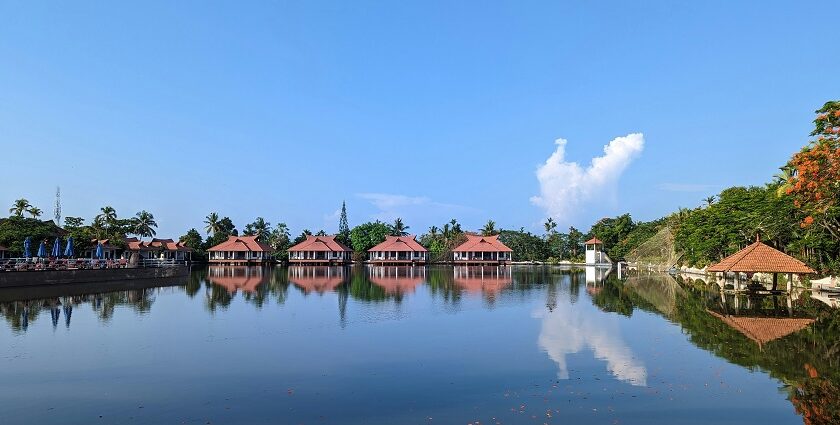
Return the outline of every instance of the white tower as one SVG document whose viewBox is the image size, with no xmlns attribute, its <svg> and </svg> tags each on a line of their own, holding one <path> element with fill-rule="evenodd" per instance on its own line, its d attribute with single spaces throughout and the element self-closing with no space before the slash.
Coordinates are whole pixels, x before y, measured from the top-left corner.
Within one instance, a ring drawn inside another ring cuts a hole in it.
<svg viewBox="0 0 840 425">
<path fill-rule="evenodd" d="M 603 242 L 596 238 L 590 240 L 585 242 L 585 261 L 587 265 L 598 265 L 602 264 L 609 263 L 607 257 L 603 252 Z"/>
</svg>

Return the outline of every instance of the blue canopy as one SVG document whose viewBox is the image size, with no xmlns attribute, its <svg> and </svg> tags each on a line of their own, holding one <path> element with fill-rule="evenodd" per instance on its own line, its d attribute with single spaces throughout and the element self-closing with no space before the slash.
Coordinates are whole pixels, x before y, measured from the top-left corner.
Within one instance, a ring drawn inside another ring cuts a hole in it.
<svg viewBox="0 0 840 425">
<path fill-rule="evenodd" d="M 73 242 L 73 237 L 71 236 L 69 237 L 68 237 L 66 246 L 64 252 L 64 256 L 67 257 L 73 257 L 74 255 Z"/>
<path fill-rule="evenodd" d="M 96 248 L 95 255 L 96 258 L 101 259 L 103 256 L 103 251 L 102 244 L 100 243 L 98 243 Z"/>
<path fill-rule="evenodd" d="M 61 256 L 61 243 L 60 238 L 56 238 L 53 245 L 52 250 L 51 256 L 56 258 Z"/>
<path fill-rule="evenodd" d="M 45 243 L 42 240 L 41 242 L 38 249 L 37 254 L 38 257 L 45 257 L 47 256 L 47 252 Z"/>
<path fill-rule="evenodd" d="M 32 257 L 31 252 L 31 239 L 30 237 L 26 237 L 24 241 L 24 258 L 28 258 Z"/>
</svg>

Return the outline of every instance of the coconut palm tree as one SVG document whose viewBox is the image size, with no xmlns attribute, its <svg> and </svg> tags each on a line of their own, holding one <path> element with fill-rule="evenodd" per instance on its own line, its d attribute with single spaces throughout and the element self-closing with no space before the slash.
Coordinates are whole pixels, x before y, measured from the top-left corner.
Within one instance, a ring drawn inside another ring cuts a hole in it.
<svg viewBox="0 0 840 425">
<path fill-rule="evenodd" d="M 787 193 L 787 191 L 791 186 L 792 181 L 796 171 L 795 169 L 789 165 L 780 168 L 780 173 L 776 174 L 774 177 L 775 182 L 778 184 L 776 191 L 777 196 L 781 197 Z"/>
<path fill-rule="evenodd" d="M 439 230 L 440 229 L 433 225 L 434 226 L 430 226 L 428 233 L 432 236 L 437 236 Z"/>
<path fill-rule="evenodd" d="M 152 214 L 144 210 L 137 213 L 135 218 L 133 220 L 134 233 L 142 237 L 154 237 L 156 234 L 155 228 L 158 226 Z"/>
<path fill-rule="evenodd" d="M 28 200 L 24 198 L 22 198 L 15 201 L 12 208 L 9 209 L 9 213 L 13 214 L 18 217 L 22 217 L 23 213 L 27 211 L 31 206 Z"/>
<path fill-rule="evenodd" d="M 205 230 L 207 234 L 211 234 L 215 237 L 215 234 L 221 230 L 221 225 L 218 213 L 214 212 L 209 213 L 204 220 L 205 226 Z"/>
<path fill-rule="evenodd" d="M 251 232 L 254 237 L 255 235 L 257 239 L 264 242 L 267 238 L 271 232 L 270 223 L 265 221 L 263 217 L 257 217 L 255 221 L 251 225 Z"/>
<path fill-rule="evenodd" d="M 33 217 L 31 218 L 36 218 L 42 215 L 42 210 L 37 207 L 31 206 L 27 208 L 27 213 L 28 213 Z"/>
<path fill-rule="evenodd" d="M 399 216 L 390 227 L 391 233 L 394 236 L 404 236 L 408 234 L 407 231 L 410 227 L 405 225 L 402 220 Z"/>
<path fill-rule="evenodd" d="M 488 222 L 481 228 L 481 232 L 483 236 L 492 236 L 498 233 L 495 226 L 495 222 L 492 220 L 488 220 Z"/>
<path fill-rule="evenodd" d="M 96 221 L 109 227 L 116 223 L 117 215 L 116 211 L 113 207 L 109 206 L 101 207 L 101 213 L 95 217 L 95 221 Z"/>
<path fill-rule="evenodd" d="M 716 197 L 715 196 L 711 196 L 703 199 L 706 203 L 707 207 L 709 207 L 713 205 L 716 199 Z"/>
</svg>

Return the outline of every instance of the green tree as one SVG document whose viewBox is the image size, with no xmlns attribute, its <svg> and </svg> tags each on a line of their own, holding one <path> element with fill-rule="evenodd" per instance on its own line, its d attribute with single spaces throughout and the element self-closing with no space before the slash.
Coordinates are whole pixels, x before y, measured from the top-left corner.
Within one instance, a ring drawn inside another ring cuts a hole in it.
<svg viewBox="0 0 840 425">
<path fill-rule="evenodd" d="M 142 237 L 153 237 L 157 234 L 155 229 L 158 225 L 155 220 L 153 215 L 147 211 L 144 210 L 137 213 L 132 223 L 133 226 L 132 233 Z"/>
<path fill-rule="evenodd" d="M 29 206 L 31 207 L 27 208 L 27 213 L 31 215 L 33 219 L 34 218 L 40 217 L 42 215 L 42 211 L 40 208 L 33 206 Z"/>
<path fill-rule="evenodd" d="M 22 217 L 24 212 L 26 212 L 31 206 L 28 200 L 22 198 L 15 201 L 12 208 L 9 209 L 10 214 L 18 217 Z"/>
<path fill-rule="evenodd" d="M 267 242 L 269 236 L 271 231 L 271 227 L 270 223 L 266 221 L 263 217 L 257 217 L 254 222 L 246 225 L 244 232 L 245 235 L 250 236 L 255 236 L 259 241 L 263 242 Z"/>
<path fill-rule="evenodd" d="M 354 227 L 351 231 L 350 236 L 352 247 L 358 253 L 366 254 L 369 249 L 385 240 L 387 236 L 392 234 L 392 227 L 377 220 L 378 221 L 364 223 Z"/>
<path fill-rule="evenodd" d="M 84 219 L 80 217 L 75 217 L 69 216 L 64 218 L 65 227 L 69 229 L 72 228 L 78 228 L 84 226 Z"/>
<path fill-rule="evenodd" d="M 179 239 L 184 245 L 197 251 L 202 250 L 202 236 L 195 228 L 191 228 L 187 233 L 179 238 Z"/>
<path fill-rule="evenodd" d="M 408 234 L 407 230 L 411 227 L 404 224 L 401 218 L 397 217 L 394 221 L 392 225 L 390 225 L 390 229 L 389 233 L 393 236 L 404 236 Z"/>
<path fill-rule="evenodd" d="M 214 235 L 222 230 L 218 213 L 214 212 L 209 213 L 204 220 L 205 228 L 205 232 L 210 235 Z"/>
<path fill-rule="evenodd" d="M 337 236 L 337 240 L 343 244 L 347 245 L 351 245 L 350 236 L 350 230 L 347 215 L 346 204 L 343 200 L 342 204 L 339 222 L 338 232 Z"/>
<path fill-rule="evenodd" d="M 480 229 L 480 231 L 483 236 L 493 236 L 498 234 L 499 232 L 496 228 L 496 223 L 492 220 L 488 220 L 486 224 Z"/>
</svg>

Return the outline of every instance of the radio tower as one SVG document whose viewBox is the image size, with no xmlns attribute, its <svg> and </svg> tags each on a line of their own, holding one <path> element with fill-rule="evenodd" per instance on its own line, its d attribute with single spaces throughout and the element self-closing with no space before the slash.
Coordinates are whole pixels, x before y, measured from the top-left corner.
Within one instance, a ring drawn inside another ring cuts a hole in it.
<svg viewBox="0 0 840 425">
<path fill-rule="evenodd" d="M 55 202 L 54 213 L 55 223 L 57 226 L 61 226 L 61 199 L 60 188 L 58 185 L 56 189 Z"/>
</svg>

